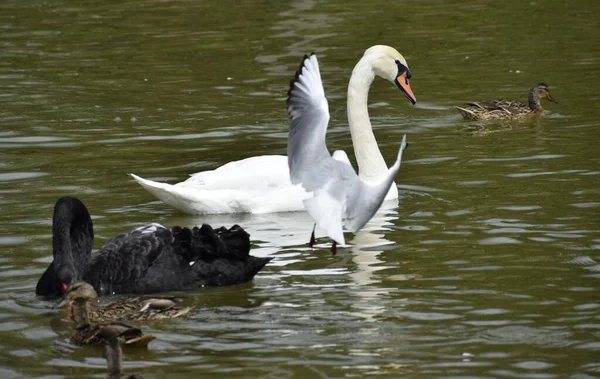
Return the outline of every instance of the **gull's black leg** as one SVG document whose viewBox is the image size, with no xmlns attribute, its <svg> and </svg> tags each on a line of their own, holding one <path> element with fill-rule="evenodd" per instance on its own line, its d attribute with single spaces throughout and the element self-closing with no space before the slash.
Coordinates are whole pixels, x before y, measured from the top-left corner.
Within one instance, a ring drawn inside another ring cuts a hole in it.
<svg viewBox="0 0 600 379">
<path fill-rule="evenodd" d="M 337 245 L 335 240 L 332 240 L 332 244 L 331 249 L 332 255 L 334 255 L 335 257 L 337 250 Z"/>
<path fill-rule="evenodd" d="M 316 242 L 315 237 L 315 230 L 316 224 L 314 224 L 310 239 L 309 244 L 310 248 L 312 249 L 314 246 Z"/>
</svg>

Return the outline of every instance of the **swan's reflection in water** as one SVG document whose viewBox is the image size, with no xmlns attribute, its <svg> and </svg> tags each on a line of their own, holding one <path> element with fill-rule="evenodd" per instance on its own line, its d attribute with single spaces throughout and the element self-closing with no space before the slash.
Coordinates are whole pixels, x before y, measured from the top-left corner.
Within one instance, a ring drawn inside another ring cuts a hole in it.
<svg viewBox="0 0 600 379">
<path fill-rule="evenodd" d="M 387 267 L 383 265 L 383 261 L 378 258 L 382 250 L 377 249 L 377 247 L 394 243 L 385 238 L 385 233 L 391 230 L 394 220 L 398 218 L 397 204 L 397 200 L 392 200 L 383 203 L 379 210 L 367 224 L 364 228 L 354 235 L 350 242 L 352 245 L 350 248 L 353 256 L 353 260 L 356 264 L 359 270 L 350 274 L 356 284 L 361 285 L 366 285 L 379 281 L 373 278 L 373 273 Z"/>
<path fill-rule="evenodd" d="M 350 248 L 353 261 L 356 265 L 356 269 L 351 272 L 349 276 L 356 287 L 352 290 L 352 294 L 356 296 L 356 300 L 352 305 L 354 315 L 361 317 L 370 322 L 375 322 L 377 316 L 384 312 L 387 306 L 380 301 L 389 293 L 388 289 L 380 285 L 381 280 L 377 276 L 375 272 L 390 267 L 379 257 L 383 250 L 378 248 L 394 242 L 385 238 L 386 232 L 390 231 L 394 222 L 398 217 L 398 200 L 391 200 L 383 203 L 379 210 L 364 228 L 359 231 L 349 242 L 353 245 Z"/>
<path fill-rule="evenodd" d="M 207 223 L 216 228 L 222 226 L 230 227 L 234 224 L 239 224 L 250 234 L 252 242 L 258 246 L 253 248 L 252 254 L 263 257 L 272 256 L 282 258 L 281 252 L 302 251 L 309 250 L 308 243 L 314 222 L 306 212 L 288 212 L 284 213 L 254 214 L 183 215 L 179 215 L 169 218 L 169 225 L 179 225 L 192 226 Z M 349 238 L 349 243 L 339 250 L 341 254 L 351 252 L 357 265 L 361 266 L 373 263 L 380 263 L 376 256 L 381 252 L 373 248 L 393 243 L 385 238 L 384 232 L 391 230 L 394 220 L 398 217 L 397 206 L 397 200 L 385 201 L 379 210 L 363 229 Z M 324 234 L 317 227 L 316 234 L 317 238 L 321 238 L 316 248 L 329 250 L 331 242 L 327 239 L 323 238 Z M 369 279 L 356 279 L 361 284 L 369 283 Z"/>
<path fill-rule="evenodd" d="M 396 262 L 386 262 L 381 259 L 382 247 L 395 243 L 386 238 L 386 234 L 391 231 L 395 221 L 398 217 L 398 200 L 386 201 L 365 227 L 355 234 L 347 233 L 347 245 L 339 249 L 333 264 L 328 260 L 323 259 L 322 265 L 317 261 L 323 257 L 330 257 L 331 241 L 316 229 L 319 238 L 314 253 L 308 245 L 309 238 L 314 222 L 306 212 L 294 212 L 263 214 L 183 215 L 170 216 L 167 225 L 195 226 L 207 223 L 216 228 L 223 226 L 228 228 L 235 224 L 239 224 L 249 233 L 252 244 L 251 254 L 258 257 L 275 257 L 268 265 L 269 280 L 279 280 L 283 277 L 314 276 L 342 276 L 349 279 L 342 285 L 340 280 L 328 285 L 321 282 L 320 286 L 343 287 L 343 292 L 355 298 L 349 304 L 348 313 L 369 322 L 377 321 L 377 316 L 383 313 L 390 304 L 386 305 L 390 289 L 382 286 L 378 271 L 391 267 Z M 310 267 L 303 265 L 308 259 L 315 259 Z"/>
<path fill-rule="evenodd" d="M 203 215 L 205 216 L 181 215 L 170 220 L 170 224 L 177 224 L 190 226 L 208 223 L 214 227 L 224 226 L 229 227 L 234 224 L 239 224 L 250 234 L 253 245 L 252 254 L 261 257 L 276 257 L 268 266 L 280 266 L 282 275 L 346 275 L 351 280 L 347 287 L 352 288 L 349 292 L 357 297 L 351 306 L 351 313 L 368 321 L 375 321 L 375 317 L 384 311 L 385 307 L 376 305 L 390 291 L 379 284 L 381 281 L 375 272 L 390 267 L 379 257 L 383 250 L 378 248 L 394 243 L 386 238 L 386 232 L 390 231 L 398 215 L 398 200 L 384 202 L 380 209 L 363 229 L 348 239 L 347 245 L 337 251 L 340 261 L 351 261 L 351 264 L 337 265 L 333 267 L 322 267 L 301 270 L 290 267 L 296 263 L 303 262 L 306 254 L 313 254 L 307 243 L 314 223 L 306 212 L 273 213 L 261 215 L 247 214 Z M 315 254 L 329 254 L 330 240 L 322 237 L 317 243 Z M 317 237 L 321 235 L 317 229 Z"/>
</svg>

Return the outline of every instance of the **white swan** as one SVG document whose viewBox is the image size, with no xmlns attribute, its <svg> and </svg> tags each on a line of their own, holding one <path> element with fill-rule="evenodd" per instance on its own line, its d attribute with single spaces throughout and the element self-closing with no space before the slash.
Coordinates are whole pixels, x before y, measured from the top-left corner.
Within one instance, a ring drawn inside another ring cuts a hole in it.
<svg viewBox="0 0 600 379">
<path fill-rule="evenodd" d="M 336 243 L 345 244 L 342 226 L 352 232 L 357 232 L 368 222 L 379 208 L 387 194 L 400 167 L 402 154 L 407 145 L 405 135 L 402 140 L 396 161 L 376 183 L 370 184 L 360 179 L 352 167 L 347 155 L 343 150 L 337 150 L 331 155 L 327 148 L 325 139 L 330 116 L 322 82 L 317 58 L 314 52 L 310 57 L 305 55 L 288 92 L 287 110 L 290 127 L 288 139 L 288 164 L 292 184 L 300 184 L 308 191 L 312 192 L 313 196 L 304 200 L 306 210 L 319 228 L 323 229 L 332 240 L 332 253 L 336 253 Z M 386 71 L 391 79 L 398 83 L 412 103 L 416 102 L 408 81 L 411 74 L 403 57 L 390 56 Z M 313 230 L 310 241 L 311 248 L 315 239 Z"/>
<path fill-rule="evenodd" d="M 287 157 L 279 155 L 262 155 L 228 163 L 212 171 L 206 171 L 194 174 L 185 181 L 174 185 L 144 179 L 134 174 L 130 174 L 142 187 L 167 204 L 183 212 L 193 214 L 252 213 L 257 214 L 277 212 L 304 211 L 303 201 L 310 195 L 299 185 L 292 185 L 290 181 Z M 347 99 L 347 115 L 360 178 L 367 183 L 377 183 L 387 172 L 388 168 L 379 149 L 371 125 L 367 105 L 369 89 L 375 77 L 379 76 L 395 83 L 398 88 L 405 90 L 394 76 L 396 71 L 390 76 L 390 62 L 400 61 L 405 62 L 401 55 L 391 46 L 377 45 L 366 50 L 363 56 L 355 66 L 349 81 Z M 398 192 L 394 183 L 384 200 L 398 199 Z"/>
</svg>

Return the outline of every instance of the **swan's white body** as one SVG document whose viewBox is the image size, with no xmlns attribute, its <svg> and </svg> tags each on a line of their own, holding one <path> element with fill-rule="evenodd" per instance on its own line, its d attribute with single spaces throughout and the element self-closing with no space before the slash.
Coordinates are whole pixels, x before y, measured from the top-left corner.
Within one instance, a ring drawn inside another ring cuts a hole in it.
<svg viewBox="0 0 600 379">
<path fill-rule="evenodd" d="M 185 181 L 174 185 L 148 180 L 133 174 L 129 174 L 149 192 L 167 204 L 183 212 L 190 214 L 212 214 L 245 213 L 261 214 L 266 213 L 300 211 L 304 209 L 303 201 L 309 194 L 300 186 L 291 184 L 287 162 L 287 157 L 282 155 L 263 155 L 228 163 L 214 170 L 201 172 L 192 175 Z"/>
<path fill-rule="evenodd" d="M 144 179 L 134 174 L 129 174 L 149 192 L 167 204 L 183 212 L 193 214 L 252 213 L 256 214 L 305 210 L 303 200 L 311 196 L 300 186 L 291 184 L 286 156 L 272 155 L 264 155 L 228 163 L 212 171 L 206 171 L 194 174 L 186 181 L 173 185 Z M 380 46 L 376 46 L 367 50 L 352 72 L 348 87 L 347 108 L 348 121 L 361 180 L 367 183 L 376 184 L 387 173 L 388 168 L 377 144 L 370 121 L 367 105 L 369 89 L 376 75 L 383 76 L 377 61 L 386 57 L 378 55 Z M 394 182 L 383 200 L 393 200 L 398 198 L 398 191 Z M 381 54 L 389 53 L 382 50 Z"/>
</svg>

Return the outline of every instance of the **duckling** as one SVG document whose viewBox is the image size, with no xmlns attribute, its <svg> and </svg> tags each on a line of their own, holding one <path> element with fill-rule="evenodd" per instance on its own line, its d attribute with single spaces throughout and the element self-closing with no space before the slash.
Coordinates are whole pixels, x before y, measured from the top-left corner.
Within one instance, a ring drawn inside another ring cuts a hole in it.
<svg viewBox="0 0 600 379">
<path fill-rule="evenodd" d="M 490 100 L 479 102 L 470 102 L 466 108 L 456 107 L 465 119 L 477 120 L 511 119 L 520 118 L 534 114 L 540 114 L 543 110 L 541 103 L 541 99 L 546 99 L 555 103 L 558 103 L 550 94 L 548 86 L 543 83 L 538 83 L 531 87 L 528 96 L 528 106 L 517 101 L 509 100 Z"/>
<path fill-rule="evenodd" d="M 96 302 L 98 296 L 93 286 L 85 282 L 78 282 L 71 285 L 68 289 L 65 295 L 67 300 L 82 298 L 89 299 L 88 303 L 91 321 L 94 322 L 102 322 L 119 320 L 136 321 L 154 319 L 167 319 L 179 317 L 188 313 L 193 307 L 179 307 L 175 306 L 175 298 L 163 297 L 137 297 L 120 299 L 114 302 L 101 307 Z"/>
<path fill-rule="evenodd" d="M 120 332 L 119 330 L 112 326 L 105 326 L 100 329 L 97 335 L 98 337 L 103 339 L 105 343 L 105 352 L 108 368 L 106 379 L 143 379 L 141 375 L 131 374 L 126 376 L 122 372 L 122 350 L 119 342 Z"/>
<path fill-rule="evenodd" d="M 90 319 L 91 313 L 91 306 L 89 298 L 81 297 L 77 297 L 72 300 L 71 307 L 71 315 L 76 325 L 76 329 L 71 339 L 73 343 L 80 345 L 94 345 L 103 344 L 103 339 L 98 335 L 101 329 L 108 326 L 118 332 L 118 339 L 122 345 L 137 347 L 144 347 L 156 337 L 144 334 L 140 329 L 125 323 L 116 322 L 93 324 Z"/>
</svg>

